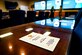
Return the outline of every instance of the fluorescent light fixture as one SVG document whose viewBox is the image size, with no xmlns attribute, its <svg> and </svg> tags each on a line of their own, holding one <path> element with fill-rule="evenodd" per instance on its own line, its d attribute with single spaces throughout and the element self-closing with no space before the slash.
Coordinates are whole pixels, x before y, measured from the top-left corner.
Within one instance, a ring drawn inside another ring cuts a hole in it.
<svg viewBox="0 0 82 55">
<path fill-rule="evenodd" d="M 0 35 L 0 38 L 3 38 L 9 36 L 13 34 L 12 32 L 10 32 Z"/>
<path fill-rule="evenodd" d="M 24 31 L 32 31 L 33 29 L 34 28 L 29 28 Z"/>
</svg>

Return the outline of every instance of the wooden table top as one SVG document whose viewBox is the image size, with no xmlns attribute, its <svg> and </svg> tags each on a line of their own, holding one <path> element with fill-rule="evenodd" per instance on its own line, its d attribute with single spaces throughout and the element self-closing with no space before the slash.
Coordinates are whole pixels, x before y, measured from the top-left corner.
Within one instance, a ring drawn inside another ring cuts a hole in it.
<svg viewBox="0 0 82 55">
<path fill-rule="evenodd" d="M 16 26 L 3 29 L 0 29 L 0 35 L 8 32 L 12 32 L 14 34 L 12 35 L 4 38 L 0 38 L 0 55 L 65 55 L 68 47 L 69 42 L 71 35 L 71 31 L 70 30 L 66 30 L 61 28 L 56 28 L 45 26 L 37 25 L 33 23 L 27 23 L 29 24 L 25 24 Z M 53 52 L 51 52 L 42 48 L 37 47 L 28 43 L 21 41 L 18 39 L 32 32 L 35 32 L 43 34 L 43 33 L 47 31 L 50 31 L 51 32 L 50 36 L 56 37 L 60 38 L 60 40 L 55 49 Z M 33 28 L 33 30 L 29 32 L 25 31 L 26 28 L 28 28 L 31 27 Z"/>
</svg>

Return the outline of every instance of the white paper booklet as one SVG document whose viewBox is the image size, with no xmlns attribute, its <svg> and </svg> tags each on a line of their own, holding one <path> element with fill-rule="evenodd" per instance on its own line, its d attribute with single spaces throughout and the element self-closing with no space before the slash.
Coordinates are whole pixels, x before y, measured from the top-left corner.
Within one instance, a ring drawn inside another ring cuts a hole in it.
<svg viewBox="0 0 82 55">
<path fill-rule="evenodd" d="M 43 35 L 38 33 L 33 32 L 29 34 L 18 39 L 23 41 L 31 44 L 45 49 L 53 52 L 56 46 L 60 39 L 60 38 L 48 36 Z"/>
</svg>

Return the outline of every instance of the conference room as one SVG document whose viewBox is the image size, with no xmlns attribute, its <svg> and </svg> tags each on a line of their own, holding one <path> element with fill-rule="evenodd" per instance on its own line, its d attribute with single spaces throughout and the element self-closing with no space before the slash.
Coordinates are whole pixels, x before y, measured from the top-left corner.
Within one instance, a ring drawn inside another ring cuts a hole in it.
<svg viewBox="0 0 82 55">
<path fill-rule="evenodd" d="M 82 55 L 82 25 L 82 0 L 0 0 L 0 55 Z"/>
</svg>

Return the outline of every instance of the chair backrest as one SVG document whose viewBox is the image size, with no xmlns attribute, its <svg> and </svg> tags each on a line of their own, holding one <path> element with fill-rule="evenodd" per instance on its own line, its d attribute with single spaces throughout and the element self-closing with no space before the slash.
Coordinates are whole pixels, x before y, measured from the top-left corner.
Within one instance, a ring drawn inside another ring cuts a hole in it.
<svg viewBox="0 0 82 55">
<path fill-rule="evenodd" d="M 69 17 L 71 15 L 75 15 L 76 17 L 77 13 L 78 12 L 65 12 L 65 17 Z"/>
<path fill-rule="evenodd" d="M 42 20 L 43 19 L 45 18 L 44 11 L 39 11 L 38 19 Z"/>
<path fill-rule="evenodd" d="M 2 18 L 2 10 L 0 10 L 0 21 Z"/>
<path fill-rule="evenodd" d="M 32 22 L 36 20 L 36 12 L 34 11 L 27 11 L 27 18 L 26 19 L 30 22 Z"/>
<path fill-rule="evenodd" d="M 50 18 L 54 18 L 54 12 L 51 12 L 50 17 Z"/>
<path fill-rule="evenodd" d="M 45 19 L 49 17 L 49 12 L 45 12 Z"/>
<path fill-rule="evenodd" d="M 80 20 L 82 16 L 82 9 L 80 10 L 79 10 L 75 18 L 75 24 L 74 29 L 76 27 Z"/>
<path fill-rule="evenodd" d="M 68 55 L 82 55 L 82 10 L 80 10 L 77 15 L 75 21 L 75 26 L 72 33 L 71 39 L 68 50 Z"/>
<path fill-rule="evenodd" d="M 25 11 L 21 10 L 13 10 L 9 11 L 9 14 L 11 18 L 21 18 L 25 17 Z"/>
<path fill-rule="evenodd" d="M 15 24 L 20 24 L 24 23 L 25 17 L 25 11 L 21 10 L 11 10 L 10 12 L 9 10 L 9 15 L 12 23 Z"/>
</svg>

